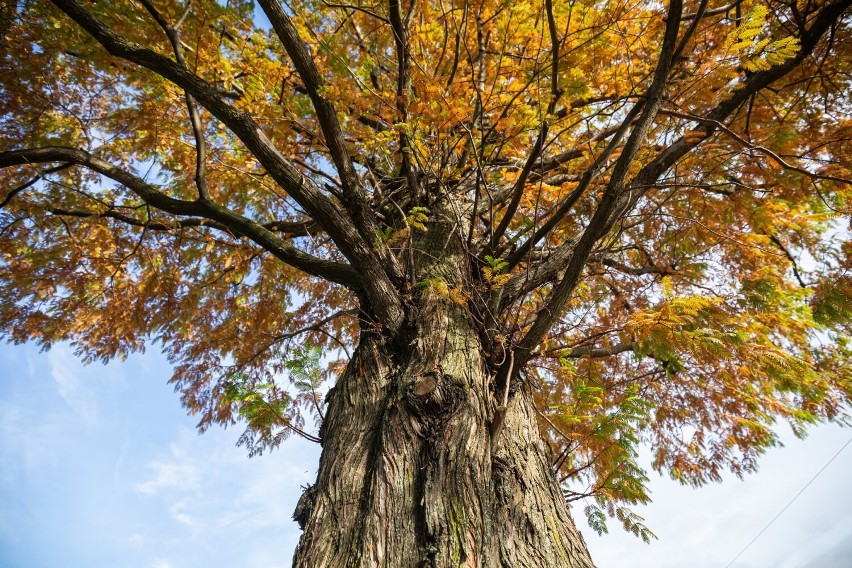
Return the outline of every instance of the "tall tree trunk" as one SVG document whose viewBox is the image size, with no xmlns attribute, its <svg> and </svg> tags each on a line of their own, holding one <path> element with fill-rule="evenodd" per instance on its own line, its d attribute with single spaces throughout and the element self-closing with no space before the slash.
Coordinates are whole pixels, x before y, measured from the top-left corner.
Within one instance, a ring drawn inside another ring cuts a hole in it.
<svg viewBox="0 0 852 568">
<path fill-rule="evenodd" d="M 549 463 L 526 384 L 515 380 L 503 423 L 493 441 L 491 433 L 496 407 L 493 377 L 489 377 L 479 336 L 468 311 L 447 295 L 428 289 L 421 297 L 414 339 L 402 347 L 394 347 L 377 332 L 365 330 L 351 362 L 328 396 L 328 408 L 321 432 L 323 444 L 317 483 L 304 494 L 296 513 L 305 528 L 293 565 L 306 568 L 380 566 L 391 568 L 424 567 L 593 567 L 583 539 L 575 528 Z M 429 232 L 415 241 L 418 273 L 454 286 L 465 270 L 459 249 L 458 224 L 430 223 Z"/>
</svg>

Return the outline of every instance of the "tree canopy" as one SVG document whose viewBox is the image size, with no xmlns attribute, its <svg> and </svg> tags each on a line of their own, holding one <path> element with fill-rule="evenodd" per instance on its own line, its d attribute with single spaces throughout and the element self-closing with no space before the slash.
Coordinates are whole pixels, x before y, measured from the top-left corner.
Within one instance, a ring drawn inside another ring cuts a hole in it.
<svg viewBox="0 0 852 568">
<path fill-rule="evenodd" d="M 653 468 L 694 485 L 754 470 L 757 456 L 776 442 L 776 422 L 786 422 L 798 433 L 819 420 L 845 420 L 852 391 L 852 248 L 849 219 L 852 190 L 852 32 L 848 0 L 674 0 L 670 2 L 517 0 L 295 1 L 213 1 L 3 1 L 0 35 L 0 334 L 14 342 L 71 342 L 86 361 L 106 361 L 157 344 L 176 366 L 172 382 L 202 427 L 245 421 L 244 441 L 255 453 L 275 446 L 292 433 L 315 439 L 324 410 L 322 396 L 366 328 L 403 343 L 417 298 L 437 297 L 471 313 L 495 373 L 521 371 L 534 395 L 555 470 L 569 500 L 590 497 L 586 515 L 600 528 L 607 512 L 644 537 L 649 533 L 627 507 L 649 500 L 636 450 L 642 442 L 653 448 Z M 460 284 L 416 267 L 417 244 L 441 206 L 453 212 L 472 268 Z"/>
</svg>

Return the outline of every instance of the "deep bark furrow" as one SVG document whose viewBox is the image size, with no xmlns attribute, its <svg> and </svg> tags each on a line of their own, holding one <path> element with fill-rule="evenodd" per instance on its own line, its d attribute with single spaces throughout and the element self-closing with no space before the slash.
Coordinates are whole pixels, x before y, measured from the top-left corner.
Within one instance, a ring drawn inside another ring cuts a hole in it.
<svg viewBox="0 0 852 568">
<path fill-rule="evenodd" d="M 316 502 L 297 555 L 296 566 L 476 566 L 592 566 L 548 465 L 528 394 L 521 388 L 512 399 L 503 430 L 492 449 L 488 428 L 491 402 L 477 393 L 488 392 L 482 359 L 472 327 L 466 329 L 470 349 L 449 349 L 438 363 L 445 372 L 425 380 L 417 363 L 398 373 L 389 373 L 390 353 L 374 338 L 365 338 L 341 384 L 331 393 Z M 374 436 L 364 424 L 378 426 L 382 435 Z M 360 502 L 345 501 L 351 494 L 361 494 Z M 378 356 L 378 360 L 364 365 L 365 358 Z M 462 365 L 469 371 L 453 374 Z M 376 375 L 361 374 L 368 370 L 379 371 Z M 386 397 L 376 383 L 384 383 Z"/>
<path fill-rule="evenodd" d="M 406 345 L 392 344 L 377 335 L 365 334 L 347 369 L 330 395 L 327 417 L 322 430 L 323 446 L 316 497 L 294 564 L 300 567 L 423 567 L 592 567 L 548 462 L 529 394 L 521 384 L 511 399 L 504 426 L 494 444 L 489 433 L 495 407 L 486 355 L 469 311 L 430 287 L 418 297 L 419 309 L 412 341 Z M 424 279 L 441 279 L 451 288 L 459 283 L 469 269 L 463 261 L 462 235 L 452 217 L 436 211 L 428 232 L 416 236 L 413 246 L 431 254 L 418 254 L 417 274 Z M 361 495 L 356 504 L 344 500 L 350 495 Z"/>
</svg>

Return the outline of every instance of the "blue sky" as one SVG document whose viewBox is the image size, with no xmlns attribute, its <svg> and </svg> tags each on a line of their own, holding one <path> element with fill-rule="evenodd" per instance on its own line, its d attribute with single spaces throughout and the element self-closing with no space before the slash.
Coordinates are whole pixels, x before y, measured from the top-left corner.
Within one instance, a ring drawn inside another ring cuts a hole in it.
<svg viewBox="0 0 852 568">
<path fill-rule="evenodd" d="M 199 437 L 166 380 L 171 372 L 163 357 L 153 352 L 108 365 L 82 366 L 67 346 L 57 346 L 44 354 L 35 347 L 0 344 L 0 568 L 96 567 L 181 568 L 232 566 L 267 568 L 288 566 L 300 532 L 290 517 L 302 486 L 314 480 L 319 447 L 301 440 L 290 440 L 274 453 L 251 459 L 235 443 L 241 429 L 215 429 Z M 599 567 L 725 567 L 777 512 L 781 509 L 852 435 L 852 431 L 830 426 L 817 429 L 804 443 L 788 436 L 787 447 L 769 452 L 759 474 L 740 481 L 732 476 L 725 483 L 695 490 L 653 475 L 654 504 L 638 510 L 661 539 L 648 546 L 613 525 L 603 538 L 585 529 L 586 538 Z M 849 489 L 852 454 L 851 444 L 734 566 L 741 568 L 807 568 L 852 566 L 852 493 Z"/>
<path fill-rule="evenodd" d="M 0 563 L 3 568 L 81 567 L 176 568 L 229 566 L 266 567 L 288 566 L 298 538 L 298 526 L 290 519 L 300 486 L 313 480 L 319 451 L 315 445 L 295 439 L 282 451 L 249 460 L 244 449 L 233 446 L 240 429 L 215 429 L 199 437 L 194 420 L 186 415 L 171 387 L 165 383 L 171 371 L 163 358 L 155 354 L 133 357 L 121 364 L 81 366 L 68 347 L 58 346 L 43 354 L 33 347 L 1 346 L 0 351 Z"/>
</svg>

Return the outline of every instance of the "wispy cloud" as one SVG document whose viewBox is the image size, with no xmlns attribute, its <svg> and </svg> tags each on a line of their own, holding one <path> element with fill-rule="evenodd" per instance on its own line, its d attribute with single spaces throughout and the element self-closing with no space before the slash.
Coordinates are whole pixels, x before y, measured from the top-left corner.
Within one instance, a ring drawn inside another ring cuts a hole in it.
<svg viewBox="0 0 852 568">
<path fill-rule="evenodd" d="M 230 432 L 212 432 L 199 438 L 193 430 L 182 428 L 172 442 L 167 452 L 146 464 L 148 477 L 132 486 L 133 491 L 143 496 L 171 521 L 170 536 L 193 542 L 193 547 L 214 549 L 222 539 L 243 541 L 274 536 L 280 545 L 269 550 L 252 550 L 251 557 L 243 557 L 243 565 L 273 567 L 289 561 L 281 552 L 282 548 L 290 552 L 295 546 L 300 532 L 290 516 L 300 493 L 299 486 L 314 481 L 317 448 L 297 440 L 271 455 L 246 461 L 245 449 L 233 447 L 234 438 Z M 151 549 L 155 544 L 146 542 L 146 549 Z M 160 551 L 165 550 L 166 543 L 161 543 Z"/>
<path fill-rule="evenodd" d="M 169 507 L 169 512 L 172 518 L 181 524 L 190 527 L 197 527 L 198 524 L 195 518 L 185 512 L 187 505 L 186 501 L 180 501 Z"/>
<path fill-rule="evenodd" d="M 137 548 L 142 546 L 146 544 L 146 538 L 142 534 L 138 533 L 133 533 L 123 541 L 128 545 L 132 547 Z"/>
<path fill-rule="evenodd" d="M 233 430 L 213 430 L 201 438 L 162 380 L 169 370 L 165 362 L 146 371 L 136 359 L 122 366 L 81 366 L 70 347 L 58 345 L 46 354 L 3 359 L 0 347 L 0 445 L 0 565 L 61 565 L 92 565 L 93 554 L 104 559 L 124 558 L 126 562 L 95 562 L 99 565 L 121 565 L 130 568 L 182 568 L 205 565 L 273 568 L 287 565 L 300 531 L 291 518 L 301 485 L 313 480 L 319 448 L 296 440 L 270 455 L 248 461 L 245 450 L 234 446 L 238 433 Z M 42 547 L 40 535 L 62 532 L 68 537 L 56 547 Z M 29 561 L 13 562 L 12 553 Z"/>
<path fill-rule="evenodd" d="M 167 490 L 178 492 L 194 491 L 198 488 L 202 467 L 198 460 L 191 458 L 177 442 L 170 445 L 171 454 L 170 459 L 152 462 L 147 465 L 148 469 L 153 470 L 153 476 L 146 481 L 134 485 L 133 488 L 136 492 L 149 495 L 155 495 Z"/>
<path fill-rule="evenodd" d="M 99 412 L 96 395 L 80 374 L 82 370 L 80 363 L 74 356 L 70 348 L 64 345 L 60 345 L 53 348 L 48 355 L 52 377 L 56 383 L 57 391 L 70 408 L 82 418 L 87 424 L 93 424 L 97 422 Z"/>
</svg>

